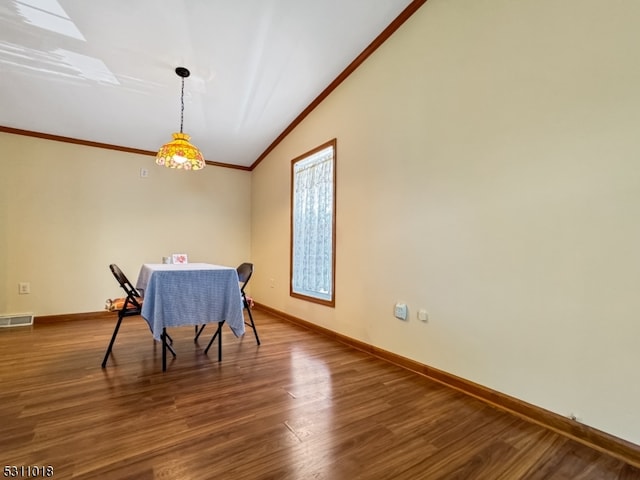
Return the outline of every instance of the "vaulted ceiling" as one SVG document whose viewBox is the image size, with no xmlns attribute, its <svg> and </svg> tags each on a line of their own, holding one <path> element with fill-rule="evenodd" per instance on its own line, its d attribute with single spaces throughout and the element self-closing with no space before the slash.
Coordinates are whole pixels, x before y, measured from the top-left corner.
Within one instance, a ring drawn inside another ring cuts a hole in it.
<svg viewBox="0 0 640 480">
<path fill-rule="evenodd" d="M 184 81 L 184 131 L 201 150 L 207 161 L 250 169 L 277 141 L 279 137 L 301 118 L 425 0 L 0 0 L 0 126 L 6 131 L 64 137 L 97 144 L 153 153 L 180 129 L 180 100 L 181 80 L 174 71 L 177 66 L 187 67 L 192 74 Z"/>
</svg>

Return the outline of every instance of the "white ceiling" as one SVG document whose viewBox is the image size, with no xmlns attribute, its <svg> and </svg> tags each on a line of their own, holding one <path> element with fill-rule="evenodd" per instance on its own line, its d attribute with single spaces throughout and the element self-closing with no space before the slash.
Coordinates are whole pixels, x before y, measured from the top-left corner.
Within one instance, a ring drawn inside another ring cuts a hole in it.
<svg viewBox="0 0 640 480">
<path fill-rule="evenodd" d="M 174 69 L 185 65 L 192 73 L 185 81 L 184 129 L 209 161 L 248 167 L 252 165 L 305 108 L 410 4 L 412 0 L 0 0 L 0 126 L 155 152 L 180 129 L 180 80 Z"/>
</svg>

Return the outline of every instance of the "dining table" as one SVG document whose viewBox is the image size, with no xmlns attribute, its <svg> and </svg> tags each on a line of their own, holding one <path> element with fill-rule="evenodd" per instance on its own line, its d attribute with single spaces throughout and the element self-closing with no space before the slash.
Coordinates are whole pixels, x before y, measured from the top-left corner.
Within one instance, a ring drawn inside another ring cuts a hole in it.
<svg viewBox="0 0 640 480">
<path fill-rule="evenodd" d="M 144 299 L 141 314 L 148 324 L 155 340 L 162 341 L 162 369 L 166 372 L 167 328 L 190 325 L 198 327 L 210 323 L 218 323 L 218 335 L 223 324 L 227 324 L 236 337 L 242 336 L 245 331 L 242 300 L 236 268 L 221 265 L 202 263 L 166 264 L 145 263 L 141 266 L 136 285 Z M 221 342 L 219 348 L 219 361 L 221 358 Z"/>
</svg>

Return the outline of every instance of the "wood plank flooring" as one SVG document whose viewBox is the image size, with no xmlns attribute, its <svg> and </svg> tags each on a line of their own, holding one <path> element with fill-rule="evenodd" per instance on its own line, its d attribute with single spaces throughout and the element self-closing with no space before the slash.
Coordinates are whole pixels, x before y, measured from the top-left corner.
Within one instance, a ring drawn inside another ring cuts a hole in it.
<svg viewBox="0 0 640 480">
<path fill-rule="evenodd" d="M 223 361 L 218 363 L 215 345 L 206 357 L 203 351 L 214 329 L 210 325 L 197 345 L 193 341 L 193 327 L 171 328 L 177 359 L 169 358 L 167 372 L 161 373 L 161 351 L 141 317 L 125 318 L 106 370 L 99 367 L 116 320 L 87 319 L 0 329 L 0 466 L 53 465 L 55 478 L 112 479 L 317 479 L 328 480 L 503 479 L 640 480 L 640 470 L 463 394 L 310 331 L 257 311 L 253 312 L 263 345 L 257 346 L 250 330 L 244 339 L 236 339 L 226 327 L 223 337 Z"/>
</svg>

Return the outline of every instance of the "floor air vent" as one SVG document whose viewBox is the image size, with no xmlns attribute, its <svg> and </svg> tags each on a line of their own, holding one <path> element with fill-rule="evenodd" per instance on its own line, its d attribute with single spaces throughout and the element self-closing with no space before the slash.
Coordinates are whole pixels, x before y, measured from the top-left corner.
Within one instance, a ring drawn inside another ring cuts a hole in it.
<svg viewBox="0 0 640 480">
<path fill-rule="evenodd" d="M 0 327 L 8 327 L 27 326 L 33 324 L 33 314 L 17 314 L 15 315 L 0 315 Z"/>
</svg>

